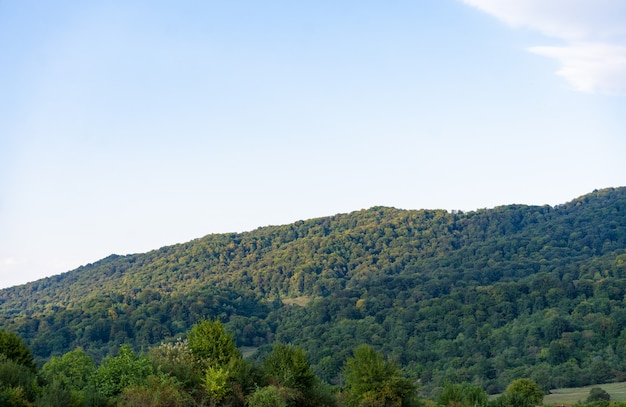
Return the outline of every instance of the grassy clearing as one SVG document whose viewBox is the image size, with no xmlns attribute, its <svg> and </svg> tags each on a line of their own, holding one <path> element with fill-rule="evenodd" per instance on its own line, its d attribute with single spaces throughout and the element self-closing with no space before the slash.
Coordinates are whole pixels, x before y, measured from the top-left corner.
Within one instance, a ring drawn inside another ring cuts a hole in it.
<svg viewBox="0 0 626 407">
<path fill-rule="evenodd" d="M 244 346 L 242 347 L 239 348 L 239 349 L 241 353 L 244 358 L 247 358 L 251 356 L 257 351 L 258 347 Z"/>
<path fill-rule="evenodd" d="M 311 298 L 310 296 L 299 296 L 301 297 L 290 298 L 286 298 L 282 299 L 282 303 L 286 305 L 292 305 L 305 306 L 310 302 Z"/>
<path fill-rule="evenodd" d="M 626 382 L 621 382 L 619 383 L 612 383 L 575 388 L 567 388 L 551 390 L 551 394 L 545 396 L 543 400 L 543 404 L 565 404 L 572 405 L 580 401 L 585 401 L 592 387 L 600 387 L 609 393 L 612 401 L 616 401 L 621 402 L 626 401 Z"/>
</svg>

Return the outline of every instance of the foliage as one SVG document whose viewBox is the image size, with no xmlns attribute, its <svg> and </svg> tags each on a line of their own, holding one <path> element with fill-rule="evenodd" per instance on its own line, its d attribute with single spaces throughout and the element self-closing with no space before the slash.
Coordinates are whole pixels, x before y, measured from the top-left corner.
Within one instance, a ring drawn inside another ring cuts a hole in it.
<svg viewBox="0 0 626 407">
<path fill-rule="evenodd" d="M 499 407 L 533 407 L 542 404 L 544 393 L 534 381 L 526 378 L 520 378 L 511 382 L 504 393 L 496 400 L 495 405 Z"/>
<path fill-rule="evenodd" d="M 229 373 L 224 366 L 213 366 L 209 365 L 206 369 L 203 382 L 203 388 L 212 405 L 218 405 L 226 396 L 231 391 L 228 385 Z"/>
<path fill-rule="evenodd" d="M 0 389 L 0 404 L 4 407 L 28 407 L 33 406 L 29 400 L 23 387 L 4 387 Z"/>
<path fill-rule="evenodd" d="M 611 397 L 609 393 L 603 389 L 599 387 L 593 387 L 590 391 L 587 401 L 589 403 L 604 400 L 608 401 L 612 398 Z"/>
<path fill-rule="evenodd" d="M 110 397 L 118 395 L 127 387 L 140 384 L 149 376 L 153 373 L 152 364 L 148 358 L 138 356 L 127 346 L 125 345 L 120 348 L 118 356 L 106 358 L 96 371 L 92 377 L 93 383 L 96 389 L 105 397 Z"/>
<path fill-rule="evenodd" d="M 86 387 L 91 376 L 96 371 L 96 366 L 92 358 L 81 349 L 77 349 L 67 353 L 62 356 L 53 356 L 47 363 L 43 365 L 39 373 L 42 378 L 49 383 L 56 382 L 68 389 L 78 390 Z"/>
<path fill-rule="evenodd" d="M 466 383 L 459 383 L 457 384 L 447 383 L 437 399 L 437 406 L 458 407 L 486 407 L 488 403 L 488 397 L 485 391 L 479 387 Z"/>
<path fill-rule="evenodd" d="M 267 380 L 274 385 L 294 389 L 306 394 L 310 393 L 315 383 L 316 377 L 311 368 L 303 349 L 292 345 L 276 343 L 272 351 L 264 361 L 262 367 Z"/>
<path fill-rule="evenodd" d="M 196 405 L 194 400 L 182 387 L 174 378 L 161 375 L 150 375 L 144 383 L 137 383 L 124 388 L 118 398 L 118 405 L 123 406 L 146 407 L 160 407 L 164 406 L 173 407 L 183 407 Z"/>
<path fill-rule="evenodd" d="M 110 257 L 59 276 L 0 291 L 0 326 L 19 335 L 41 364 L 80 346 L 97 364 L 125 343 L 137 352 L 182 336 L 201 319 L 221 320 L 238 346 L 260 347 L 254 359 L 260 364 L 274 342 L 290 343 L 305 350 L 313 371 L 329 383 L 341 384 L 341 368 L 355 347 L 364 342 L 395 360 L 409 376 L 418 377 L 426 395 L 449 383 L 476 383 L 492 394 L 502 392 L 510 382 L 523 376 L 534 380 L 545 390 L 625 380 L 626 374 L 626 188 L 599 190 L 559 206 L 512 205 L 463 213 L 438 210 L 408 211 L 381 207 L 240 233 L 214 235 L 142 254 Z M 170 372 L 189 388 L 199 385 L 202 374 L 190 375 Z M 310 297 L 310 302 L 288 305 L 284 298 Z M 239 397 L 252 391 L 249 382 L 236 391 Z"/>
<path fill-rule="evenodd" d="M 34 370 L 35 367 L 32 355 L 30 351 L 16 334 L 10 332 L 6 332 L 0 328 L 0 355 L 9 360 Z"/>
<path fill-rule="evenodd" d="M 265 382 L 271 384 L 257 397 L 261 398 L 268 394 L 281 394 L 282 400 L 289 406 L 332 406 L 335 402 L 328 388 L 322 383 L 312 370 L 306 354 L 302 348 L 288 344 L 276 343 L 271 352 L 264 360 L 261 367 Z M 281 390 L 276 393 L 271 386 Z"/>
<path fill-rule="evenodd" d="M 401 376 L 399 369 L 392 363 L 383 359 L 382 355 L 373 350 L 370 346 L 362 345 L 354 349 L 354 356 L 347 360 L 344 370 L 345 378 L 345 389 L 349 406 L 401 406 L 408 405 L 414 397 L 416 389 L 415 385 Z"/>
<path fill-rule="evenodd" d="M 66 388 L 60 381 L 54 381 L 43 387 L 38 395 L 35 405 L 43 407 L 58 407 L 79 406 L 83 404 L 78 400 L 73 400 L 71 391 Z"/>
<path fill-rule="evenodd" d="M 456 383 L 447 382 L 439 393 L 437 403 L 417 401 L 415 384 L 404 377 L 398 366 L 368 345 L 357 346 L 344 365 L 344 385 L 338 394 L 314 374 L 303 349 L 294 345 L 277 343 L 261 363 L 261 376 L 256 367 L 235 354 L 222 366 L 214 362 L 219 358 L 206 358 L 214 363 L 195 365 L 202 368 L 203 376 L 200 382 L 185 385 L 170 372 L 180 372 L 178 365 L 187 360 L 196 361 L 185 340 L 180 340 L 170 345 L 163 344 L 148 351 L 150 357 L 137 355 L 126 345 L 121 346 L 117 356 L 109 357 L 96 369 L 92 359 L 80 348 L 59 357 L 54 357 L 37 372 L 1 354 L 0 359 L 0 406 L 78 406 L 109 407 L 114 405 L 190 407 L 196 405 L 227 406 L 251 406 L 306 407 L 310 406 L 407 407 L 421 405 L 459 407 L 530 407 L 543 403 L 543 392 L 533 380 L 526 378 L 513 379 L 500 397 L 488 402 L 484 389 L 466 382 Z M 589 399 L 580 407 L 623 407 L 624 403 L 610 402 L 608 392 L 598 387 L 590 389 Z M 216 337 L 228 336 L 221 325 L 208 321 L 212 328 L 203 332 L 220 333 Z M 606 385 L 615 391 L 622 387 Z"/>
<path fill-rule="evenodd" d="M 248 407 L 287 407 L 288 405 L 287 401 L 291 398 L 287 389 L 278 387 L 273 385 L 269 385 L 255 390 L 249 397 L 247 401 Z"/>
<path fill-rule="evenodd" d="M 202 376 L 196 367 L 196 359 L 189 348 L 187 340 L 178 339 L 175 343 L 162 343 L 161 345 L 150 348 L 148 356 L 152 363 L 155 371 L 174 377 L 186 388 L 191 389 L 198 385 L 201 381 Z"/>
<path fill-rule="evenodd" d="M 28 405 L 30 401 L 33 401 L 35 394 L 34 384 L 35 380 L 35 374 L 32 369 L 12 359 L 8 359 L 3 353 L 0 357 L 0 405 L 13 405 L 17 406 Z"/>
<path fill-rule="evenodd" d="M 232 335 L 226 331 L 223 324 L 218 320 L 203 320 L 192 327 L 188 334 L 188 344 L 192 354 L 201 363 L 204 368 L 213 367 L 219 368 L 226 365 L 233 359 L 240 358 L 241 355 L 236 346 Z"/>
</svg>

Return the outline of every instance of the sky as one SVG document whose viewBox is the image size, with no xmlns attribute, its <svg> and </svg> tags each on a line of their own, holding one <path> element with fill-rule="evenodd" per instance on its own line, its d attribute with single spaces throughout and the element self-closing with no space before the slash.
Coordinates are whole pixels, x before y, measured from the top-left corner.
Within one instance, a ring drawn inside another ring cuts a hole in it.
<svg viewBox="0 0 626 407">
<path fill-rule="evenodd" d="M 579 0 L 293 1 L 50 1 L 0 0 L 0 289 L 64 272 L 114 254 L 140 253 L 214 233 L 239 232 L 382 205 L 405 209 L 473 210 L 511 204 L 557 205 L 600 188 L 626 186 L 626 3 L 622 0 Z"/>
</svg>

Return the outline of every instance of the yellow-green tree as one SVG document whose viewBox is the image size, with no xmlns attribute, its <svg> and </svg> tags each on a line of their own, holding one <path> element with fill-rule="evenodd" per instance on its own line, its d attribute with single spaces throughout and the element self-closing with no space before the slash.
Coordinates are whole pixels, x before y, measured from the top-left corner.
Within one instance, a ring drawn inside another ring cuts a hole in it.
<svg viewBox="0 0 626 407">
<path fill-rule="evenodd" d="M 361 345 L 354 350 L 353 357 L 349 358 L 344 366 L 345 384 L 345 394 L 348 405 L 352 407 L 378 406 L 391 407 L 409 406 L 417 403 L 415 396 L 416 386 L 409 380 L 403 377 L 398 367 L 393 363 L 384 359 L 382 355 L 369 346 Z"/>
<path fill-rule="evenodd" d="M 202 377 L 202 385 L 207 398 L 211 405 L 217 405 L 231 393 L 236 383 L 237 370 L 242 369 L 241 354 L 237 348 L 232 334 L 228 333 L 219 320 L 203 320 L 192 327 L 187 336 L 189 349 L 197 361 Z"/>
</svg>

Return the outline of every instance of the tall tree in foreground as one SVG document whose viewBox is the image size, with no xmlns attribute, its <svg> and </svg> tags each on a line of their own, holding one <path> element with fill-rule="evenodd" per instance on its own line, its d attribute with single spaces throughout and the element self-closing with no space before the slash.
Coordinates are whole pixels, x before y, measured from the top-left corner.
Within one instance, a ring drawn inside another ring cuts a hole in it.
<svg viewBox="0 0 626 407">
<path fill-rule="evenodd" d="M 136 355 L 128 345 L 123 345 L 119 351 L 119 355 L 114 357 L 107 357 L 94 373 L 92 376 L 92 381 L 99 393 L 108 398 L 118 396 L 126 387 L 143 384 L 148 376 L 153 375 L 153 369 L 151 361 L 146 357 Z"/>
<path fill-rule="evenodd" d="M 354 350 L 354 356 L 348 359 L 344 367 L 345 383 L 345 395 L 348 406 L 353 407 L 378 406 L 385 407 L 400 407 L 417 405 L 417 400 L 415 395 L 416 387 L 411 381 L 403 377 L 398 367 L 393 363 L 385 359 L 371 347 L 366 345 L 361 345 Z"/>
<path fill-rule="evenodd" d="M 35 366 L 31 352 L 17 335 L 5 331 L 0 328 L 0 356 L 4 356 L 8 360 L 10 360 L 18 364 L 26 367 L 34 371 L 35 370 Z"/>
<path fill-rule="evenodd" d="M 512 381 L 503 394 L 493 402 L 493 407 L 531 407 L 541 405 L 543 400 L 544 394 L 540 387 L 531 379 L 523 378 Z"/>
<path fill-rule="evenodd" d="M 218 320 L 204 320 L 194 325 L 187 334 L 188 344 L 189 348 L 194 356 L 199 360 L 205 370 L 207 366 L 218 367 L 227 365 L 231 360 L 241 358 L 241 354 L 237 348 L 232 334 L 228 333 L 225 329 L 223 324 Z"/>
<path fill-rule="evenodd" d="M 287 344 L 277 343 L 272 351 L 264 361 L 261 368 L 268 386 L 257 390 L 251 399 L 253 405 L 261 405 L 260 400 L 273 397 L 281 399 L 286 406 L 314 407 L 331 406 L 335 403 L 328 386 L 321 382 L 312 369 L 303 348 Z"/>
<path fill-rule="evenodd" d="M 228 333 L 222 323 L 218 320 L 203 320 L 193 326 L 187 335 L 189 349 L 197 361 L 202 379 L 202 386 L 207 399 L 211 405 L 219 405 L 223 403 L 231 405 L 243 405 L 246 391 L 245 386 L 241 383 L 244 372 L 248 370 L 248 365 L 237 348 L 232 334 Z"/>
<path fill-rule="evenodd" d="M 29 349 L 25 346 L 20 338 L 14 334 L 0 329 L 0 405 L 5 406 L 28 406 L 35 396 L 33 385 L 36 370 L 32 355 Z"/>
<path fill-rule="evenodd" d="M 449 383 L 444 386 L 443 390 L 439 395 L 437 399 L 437 406 L 456 407 L 486 407 L 488 404 L 488 397 L 486 392 L 481 388 L 468 383 L 461 383 L 455 384 Z"/>
</svg>

